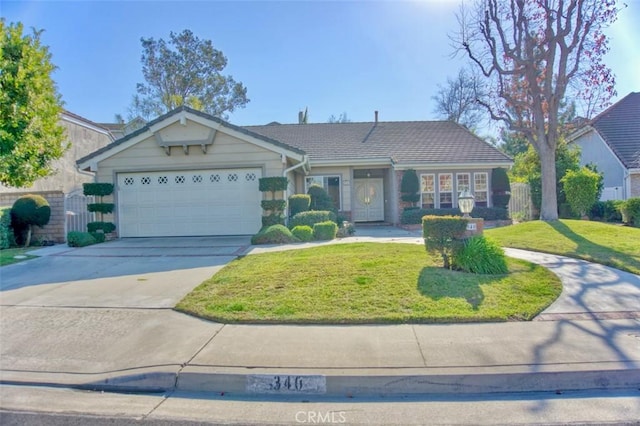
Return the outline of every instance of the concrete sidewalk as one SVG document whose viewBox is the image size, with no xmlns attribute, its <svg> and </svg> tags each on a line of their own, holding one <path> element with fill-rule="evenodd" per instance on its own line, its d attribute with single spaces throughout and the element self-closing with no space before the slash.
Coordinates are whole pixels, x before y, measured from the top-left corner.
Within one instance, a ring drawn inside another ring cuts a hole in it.
<svg viewBox="0 0 640 426">
<path fill-rule="evenodd" d="M 552 391 L 592 389 L 637 389 L 640 385 L 640 276 L 563 257 L 508 250 L 508 254 L 544 264 L 561 277 L 564 288 L 562 295 L 537 321 L 508 323 L 353 326 L 267 325 L 222 325 L 183 315 L 160 304 L 147 307 L 102 305 L 86 306 L 43 306 L 25 302 L 0 308 L 0 382 L 15 384 L 49 384 L 102 390 L 169 391 L 206 392 L 240 397 L 245 394 L 324 396 L 344 397 L 362 395 Z M 419 233 L 383 227 L 359 230 L 357 236 L 340 241 L 387 241 L 422 244 Z M 253 247 L 247 253 L 306 247 L 301 246 Z M 187 277 L 192 269 L 176 271 Z M 56 259 L 70 259 L 74 256 L 57 255 Z M 25 289 L 16 288 L 15 298 Z"/>
</svg>

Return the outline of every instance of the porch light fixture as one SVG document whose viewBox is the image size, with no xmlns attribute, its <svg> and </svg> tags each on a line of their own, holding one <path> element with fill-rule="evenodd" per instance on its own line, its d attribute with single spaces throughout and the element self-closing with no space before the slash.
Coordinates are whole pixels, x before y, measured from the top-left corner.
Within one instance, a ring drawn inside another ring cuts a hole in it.
<svg viewBox="0 0 640 426">
<path fill-rule="evenodd" d="M 464 218 L 470 218 L 470 214 L 474 207 L 475 202 L 474 201 L 474 197 L 468 190 L 463 190 L 458 197 L 458 202 L 459 208 L 462 213 Z"/>
</svg>

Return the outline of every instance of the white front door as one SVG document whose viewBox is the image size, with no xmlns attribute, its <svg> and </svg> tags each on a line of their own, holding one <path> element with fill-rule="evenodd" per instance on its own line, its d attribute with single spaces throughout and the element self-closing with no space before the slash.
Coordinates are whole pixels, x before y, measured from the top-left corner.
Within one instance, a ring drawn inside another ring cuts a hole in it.
<svg viewBox="0 0 640 426">
<path fill-rule="evenodd" d="M 353 213 L 353 218 L 354 222 L 383 221 L 384 217 L 383 178 L 367 178 L 365 179 L 354 179 L 355 203 L 355 207 Z"/>
</svg>

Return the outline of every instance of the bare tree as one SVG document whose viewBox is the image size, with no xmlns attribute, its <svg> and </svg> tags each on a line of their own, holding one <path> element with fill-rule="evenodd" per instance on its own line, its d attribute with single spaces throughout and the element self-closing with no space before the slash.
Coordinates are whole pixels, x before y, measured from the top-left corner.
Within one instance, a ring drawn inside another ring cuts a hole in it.
<svg viewBox="0 0 640 426">
<path fill-rule="evenodd" d="M 541 220 L 556 220 L 558 216 L 556 190 L 555 154 L 558 141 L 559 109 L 566 96 L 586 99 L 596 89 L 605 88 L 606 97 L 599 98 L 606 103 L 614 93 L 614 78 L 609 68 L 604 65 L 603 56 L 609 49 L 603 29 L 615 20 L 619 11 L 615 0 L 476 0 L 471 9 L 462 8 L 458 16 L 461 31 L 452 37 L 457 49 L 464 52 L 489 81 L 489 97 L 478 101 L 488 110 L 492 118 L 506 124 L 510 130 L 520 132 L 535 148 L 541 160 L 542 195 Z"/>
<path fill-rule="evenodd" d="M 327 122 L 330 123 L 347 123 L 352 121 L 348 118 L 348 117 L 346 112 L 343 112 L 337 117 L 333 114 L 329 117 Z"/>
<path fill-rule="evenodd" d="M 474 130 L 481 126 L 486 117 L 486 112 L 482 105 L 477 100 L 485 96 L 483 86 L 483 78 L 463 68 L 461 68 L 455 78 L 447 78 L 447 85 L 438 85 L 438 90 L 436 95 L 431 98 L 436 102 L 434 112 L 441 118 L 461 124 L 470 129 Z"/>
</svg>

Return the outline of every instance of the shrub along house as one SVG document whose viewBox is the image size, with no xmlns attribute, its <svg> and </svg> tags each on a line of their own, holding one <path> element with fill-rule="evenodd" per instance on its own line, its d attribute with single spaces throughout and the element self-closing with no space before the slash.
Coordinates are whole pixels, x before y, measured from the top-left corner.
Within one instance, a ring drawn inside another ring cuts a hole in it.
<svg viewBox="0 0 640 426">
<path fill-rule="evenodd" d="M 79 169 L 96 172 L 96 181 L 114 183 L 115 221 L 119 237 L 226 235 L 254 234 L 261 228 L 261 211 L 258 178 L 283 175 L 289 179 L 288 195 L 306 192 L 311 184 L 321 184 L 332 197 L 338 210 L 355 222 L 379 222 L 399 223 L 404 204 L 400 198 L 400 183 L 403 172 L 408 169 L 416 170 L 421 182 L 420 206 L 434 208 L 456 207 L 458 193 L 463 189 L 471 190 L 480 206 L 491 206 L 491 173 L 493 168 L 511 166 L 511 159 L 461 126 L 451 122 L 436 121 L 414 122 L 382 122 L 377 121 L 360 123 L 279 124 L 239 127 L 207 114 L 185 107 L 180 107 L 150 122 L 142 128 L 79 160 Z"/>
</svg>

